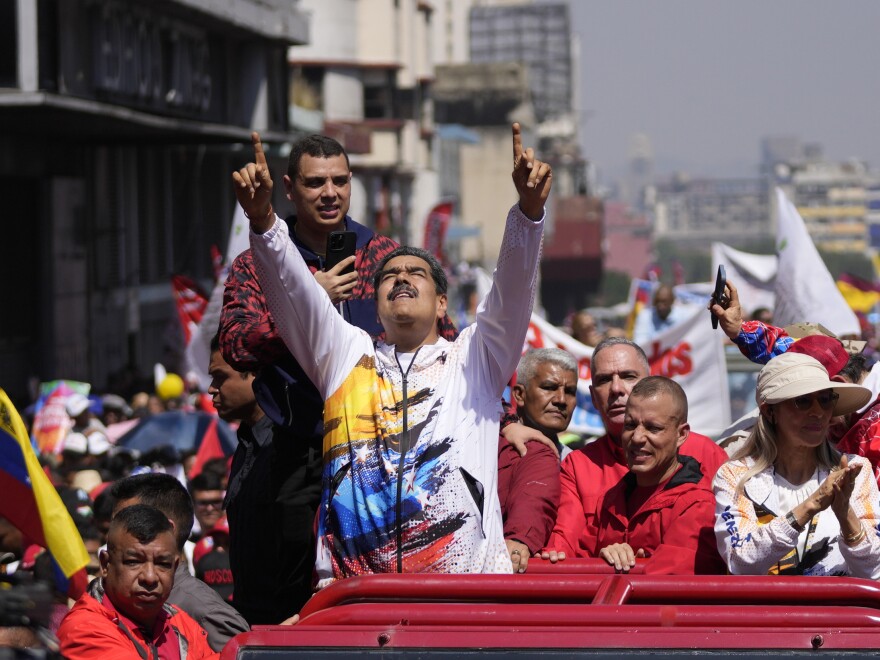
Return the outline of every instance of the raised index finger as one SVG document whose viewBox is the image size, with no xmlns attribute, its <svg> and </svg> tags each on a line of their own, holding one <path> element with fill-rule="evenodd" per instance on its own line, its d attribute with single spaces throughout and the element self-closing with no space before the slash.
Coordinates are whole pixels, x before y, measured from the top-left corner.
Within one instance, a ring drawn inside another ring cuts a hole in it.
<svg viewBox="0 0 880 660">
<path fill-rule="evenodd" d="M 520 125 L 517 121 L 512 125 L 513 145 L 513 151 L 514 163 L 517 163 L 523 152 Z"/>
<path fill-rule="evenodd" d="M 259 166 L 267 167 L 267 163 L 261 140 L 259 133 L 253 130 L 251 137 L 254 150 L 254 162 Z"/>
</svg>

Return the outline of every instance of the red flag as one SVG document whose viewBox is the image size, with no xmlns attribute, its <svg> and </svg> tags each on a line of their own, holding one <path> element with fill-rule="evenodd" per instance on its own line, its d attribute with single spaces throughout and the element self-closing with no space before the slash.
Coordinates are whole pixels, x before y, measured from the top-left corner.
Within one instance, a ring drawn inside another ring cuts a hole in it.
<svg viewBox="0 0 880 660">
<path fill-rule="evenodd" d="M 197 476 L 202 470 L 205 463 L 210 460 L 216 458 L 226 458 L 226 455 L 221 445 L 219 436 L 217 430 L 217 419 L 213 419 L 207 428 L 197 451 L 195 461 L 192 469 L 190 478 Z"/>
<path fill-rule="evenodd" d="M 178 314 L 184 331 L 185 345 L 189 344 L 194 329 L 200 322 L 209 299 L 194 280 L 186 276 L 180 275 L 172 275 L 172 282 Z"/>
<path fill-rule="evenodd" d="M 444 243 L 453 212 L 453 203 L 448 201 L 437 204 L 429 213 L 425 225 L 425 230 L 423 248 L 434 255 L 442 264 L 446 264 L 446 259 L 444 251 Z"/>
</svg>

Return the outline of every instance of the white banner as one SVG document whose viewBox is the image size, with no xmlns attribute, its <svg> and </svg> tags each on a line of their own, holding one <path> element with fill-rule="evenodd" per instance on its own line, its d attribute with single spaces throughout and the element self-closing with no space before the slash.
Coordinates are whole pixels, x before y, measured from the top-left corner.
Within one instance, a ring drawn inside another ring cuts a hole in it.
<svg viewBox="0 0 880 660">
<path fill-rule="evenodd" d="M 763 255 L 744 252 L 716 241 L 712 246 L 712 275 L 714 284 L 714 276 L 720 263 L 725 266 L 727 277 L 737 288 L 744 315 L 748 319 L 756 309 L 763 307 L 773 311 L 776 304 L 775 290 L 778 259 L 776 255 Z"/>
<path fill-rule="evenodd" d="M 779 258 L 776 282 L 776 305 L 774 309 L 774 325 L 783 326 L 802 321 L 820 323 L 839 336 L 850 335 L 860 336 L 861 330 L 857 317 L 847 304 L 817 251 L 802 219 L 794 206 L 781 190 L 776 188 L 776 197 L 778 212 L 777 247 Z"/>
</svg>

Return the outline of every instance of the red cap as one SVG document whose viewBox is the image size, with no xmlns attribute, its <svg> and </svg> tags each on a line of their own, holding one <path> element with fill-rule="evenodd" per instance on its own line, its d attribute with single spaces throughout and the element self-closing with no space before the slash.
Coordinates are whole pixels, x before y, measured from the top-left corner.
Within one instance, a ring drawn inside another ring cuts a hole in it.
<svg viewBox="0 0 880 660">
<path fill-rule="evenodd" d="M 849 360 L 849 354 L 839 339 L 823 335 L 810 335 L 795 341 L 793 345 L 789 348 L 789 352 L 804 354 L 814 358 L 823 365 L 830 376 L 836 376 Z"/>
</svg>

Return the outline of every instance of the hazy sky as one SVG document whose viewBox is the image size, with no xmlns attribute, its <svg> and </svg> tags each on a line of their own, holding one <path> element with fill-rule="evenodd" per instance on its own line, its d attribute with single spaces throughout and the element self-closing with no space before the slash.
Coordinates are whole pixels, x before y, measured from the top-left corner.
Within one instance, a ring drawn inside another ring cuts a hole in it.
<svg viewBox="0 0 880 660">
<path fill-rule="evenodd" d="M 650 136 L 658 174 L 682 169 L 694 176 L 747 176 L 757 173 L 761 137 L 769 135 L 797 135 L 802 141 L 822 143 L 826 156 L 837 161 L 856 156 L 880 167 L 880 0 L 570 0 L 574 31 L 580 36 L 580 100 L 582 142 L 587 156 L 608 176 L 616 176 L 625 167 L 629 136 L 641 132 Z"/>
</svg>

